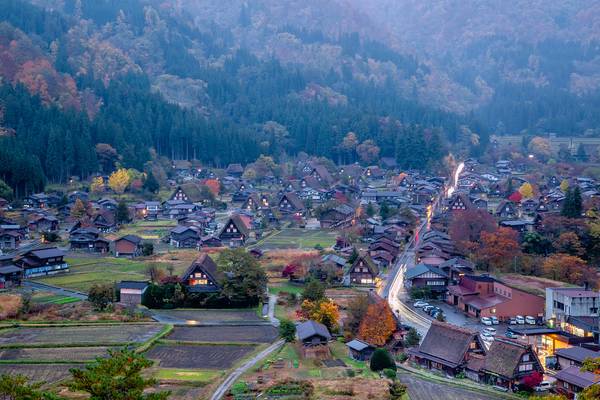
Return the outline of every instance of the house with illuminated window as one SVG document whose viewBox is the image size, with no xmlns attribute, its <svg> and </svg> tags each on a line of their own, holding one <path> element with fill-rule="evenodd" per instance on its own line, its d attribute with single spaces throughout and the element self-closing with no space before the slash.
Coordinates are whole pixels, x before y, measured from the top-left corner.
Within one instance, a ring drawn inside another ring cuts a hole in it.
<svg viewBox="0 0 600 400">
<path fill-rule="evenodd" d="M 242 247 L 249 238 L 251 233 L 252 223 L 251 218 L 245 215 L 237 214 L 233 214 L 224 225 L 218 237 L 224 245 L 231 247 Z"/>
<path fill-rule="evenodd" d="M 581 337 L 593 337 L 597 343 L 600 339 L 599 325 L 600 292 L 582 287 L 570 287 L 558 288 L 546 288 L 545 318 L 550 326 L 576 336 Z"/>
<path fill-rule="evenodd" d="M 181 282 L 187 287 L 188 292 L 202 292 L 206 293 L 217 292 L 221 289 L 220 285 L 223 275 L 218 270 L 217 265 L 208 254 L 202 253 L 180 277 Z"/>
<path fill-rule="evenodd" d="M 427 287 L 435 298 L 445 297 L 445 294 L 447 290 L 448 280 L 448 275 L 439 268 L 429 265 L 421 263 L 407 270 L 404 275 L 404 284 L 407 289 L 416 288 L 422 289 Z"/>
<path fill-rule="evenodd" d="M 369 255 L 365 254 L 360 254 L 356 259 L 350 268 L 349 273 L 350 283 L 354 285 L 375 285 L 377 276 L 379 275 L 379 270 L 376 264 Z"/>
</svg>

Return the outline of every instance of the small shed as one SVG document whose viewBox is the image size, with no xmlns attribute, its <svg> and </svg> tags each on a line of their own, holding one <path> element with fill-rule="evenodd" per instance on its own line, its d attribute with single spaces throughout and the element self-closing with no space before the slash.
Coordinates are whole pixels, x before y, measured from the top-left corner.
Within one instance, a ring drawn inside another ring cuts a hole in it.
<svg viewBox="0 0 600 400">
<path fill-rule="evenodd" d="M 354 339 L 346 344 L 349 350 L 350 357 L 356 360 L 361 361 L 366 361 L 370 359 L 372 355 L 375 350 L 375 347 L 366 342 L 362 341 L 358 339 Z"/>
<path fill-rule="evenodd" d="M 119 285 L 120 303 L 125 305 L 132 306 L 136 306 L 142 304 L 142 297 L 144 293 L 148 286 L 148 282 L 142 281 L 121 281 Z"/>
</svg>

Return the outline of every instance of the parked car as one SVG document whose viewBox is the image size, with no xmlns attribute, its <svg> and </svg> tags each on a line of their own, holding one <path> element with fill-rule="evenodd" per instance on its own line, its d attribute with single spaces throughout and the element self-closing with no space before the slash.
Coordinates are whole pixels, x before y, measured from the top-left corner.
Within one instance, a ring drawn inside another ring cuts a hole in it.
<svg viewBox="0 0 600 400">
<path fill-rule="evenodd" d="M 442 316 L 444 315 L 442 310 L 439 310 L 435 312 L 432 316 L 432 317 L 437 319 L 439 315 L 443 315 Z"/>
<path fill-rule="evenodd" d="M 487 327 L 483 329 L 483 332 L 486 332 L 494 336 L 497 332 L 495 328 L 489 327 Z"/>
<path fill-rule="evenodd" d="M 491 319 L 488 317 L 482 317 L 480 320 L 480 322 L 484 325 L 491 326 L 493 324 Z"/>
<path fill-rule="evenodd" d="M 412 305 L 416 308 L 420 308 L 430 305 L 426 302 L 421 300 L 418 300 Z"/>
<path fill-rule="evenodd" d="M 428 306 L 423 307 L 423 311 L 427 313 L 432 309 L 435 307 L 431 305 L 426 305 Z"/>
<path fill-rule="evenodd" d="M 530 325 L 536 325 L 537 323 L 536 319 L 534 317 L 530 316 L 526 316 L 525 318 L 525 322 Z"/>
<path fill-rule="evenodd" d="M 517 323 L 517 322 L 516 318 L 510 318 L 509 320 L 509 324 L 512 325 L 516 325 Z"/>
<path fill-rule="evenodd" d="M 487 331 L 483 330 L 480 334 L 483 338 L 487 337 L 490 338 L 488 337 L 493 337 L 493 334 Z"/>
<path fill-rule="evenodd" d="M 505 334 L 506 337 L 511 339 L 515 339 L 518 338 L 518 335 L 510 331 L 507 331 Z"/>
<path fill-rule="evenodd" d="M 523 316 L 517 315 L 515 318 L 515 319 L 517 323 L 517 324 L 521 324 L 521 325 L 525 324 L 525 320 Z"/>
<path fill-rule="evenodd" d="M 492 322 L 494 325 L 498 325 L 499 324 L 499 320 L 496 316 L 492 316 L 489 318 L 493 321 Z"/>
<path fill-rule="evenodd" d="M 533 389 L 537 392 L 541 392 L 548 391 L 553 388 L 553 384 L 551 382 L 547 381 L 543 381 Z"/>
<path fill-rule="evenodd" d="M 435 313 L 443 311 L 438 307 L 435 307 L 435 306 L 429 310 L 428 313 L 429 315 L 433 316 Z"/>
</svg>

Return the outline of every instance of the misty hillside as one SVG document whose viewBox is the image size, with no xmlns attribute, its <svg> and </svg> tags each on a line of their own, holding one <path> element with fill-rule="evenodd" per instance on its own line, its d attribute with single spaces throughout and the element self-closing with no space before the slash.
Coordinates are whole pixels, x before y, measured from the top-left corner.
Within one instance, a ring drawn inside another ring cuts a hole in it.
<svg viewBox="0 0 600 400">
<path fill-rule="evenodd" d="M 597 135 L 599 95 L 597 5 L 590 1 L 504 2 L 500 5 L 473 1 L 434 2 L 373 0 L 300 1 L 132 0 L 8 0 L 0 3 L 0 75 L 3 81 L 0 126 L 15 150 L 2 155 L 10 174 L 17 168 L 38 171 L 39 179 L 62 180 L 71 174 L 86 175 L 98 167 L 93 145 L 105 142 L 116 148 L 126 165 L 141 168 L 155 153 L 172 158 L 195 159 L 214 165 L 253 161 L 260 153 L 282 156 L 304 152 L 343 161 L 342 139 L 350 131 L 356 132 L 360 141 L 373 140 L 383 156 L 396 158 L 404 168 L 438 163 L 447 144 L 456 152 L 475 154 L 483 149 L 491 133 L 548 132 Z M 74 126 L 81 132 L 72 143 L 68 138 Z M 34 154 L 26 166 L 17 154 Z M 58 169 L 56 160 L 65 160 Z"/>
</svg>

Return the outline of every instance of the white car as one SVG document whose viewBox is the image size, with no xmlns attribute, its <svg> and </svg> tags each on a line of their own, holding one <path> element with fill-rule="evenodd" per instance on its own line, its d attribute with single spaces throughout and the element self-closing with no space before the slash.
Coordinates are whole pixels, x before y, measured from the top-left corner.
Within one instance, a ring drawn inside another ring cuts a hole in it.
<svg viewBox="0 0 600 400">
<path fill-rule="evenodd" d="M 553 385 L 551 382 L 547 381 L 543 381 L 533 389 L 537 392 L 541 392 L 548 391 L 551 389 L 552 389 Z"/>
<path fill-rule="evenodd" d="M 480 321 L 483 325 L 490 326 L 493 324 L 491 319 L 488 317 L 482 317 L 480 320 Z"/>
<path fill-rule="evenodd" d="M 497 332 L 495 328 L 487 327 L 483 329 L 483 332 L 488 333 L 493 336 L 495 336 Z"/>
<path fill-rule="evenodd" d="M 499 324 L 499 320 L 496 316 L 492 316 L 489 318 L 493 321 L 492 322 L 494 325 L 498 325 Z"/>
<path fill-rule="evenodd" d="M 416 302 L 412 305 L 416 308 L 421 308 L 426 306 L 429 305 L 428 303 L 420 300 Z"/>
<path fill-rule="evenodd" d="M 479 334 L 483 337 L 481 338 L 486 338 L 493 337 L 493 334 L 490 332 L 484 330 Z"/>
<path fill-rule="evenodd" d="M 526 316 L 525 318 L 525 322 L 530 325 L 536 325 L 536 319 L 534 317 L 530 316 Z"/>
<path fill-rule="evenodd" d="M 489 335 L 490 336 L 485 336 L 481 335 L 481 337 L 483 341 L 488 343 L 488 344 L 494 341 L 495 338 L 493 336 Z"/>
<path fill-rule="evenodd" d="M 519 324 L 525 324 L 525 320 L 523 316 L 517 315 L 515 318 L 515 319 L 518 325 Z"/>
</svg>

